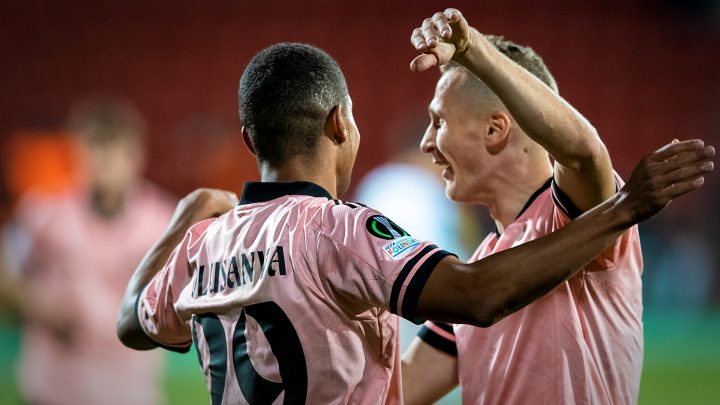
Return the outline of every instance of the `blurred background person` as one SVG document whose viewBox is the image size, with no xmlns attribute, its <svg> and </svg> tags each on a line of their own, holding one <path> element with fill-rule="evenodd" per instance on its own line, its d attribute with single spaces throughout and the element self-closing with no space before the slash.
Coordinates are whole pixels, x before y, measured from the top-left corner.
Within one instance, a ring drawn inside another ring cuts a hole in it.
<svg viewBox="0 0 720 405">
<path fill-rule="evenodd" d="M 114 99 L 96 99 L 77 104 L 70 113 L 69 127 L 76 136 L 79 167 L 76 185 L 57 195 L 47 195 L 30 191 L 21 197 L 5 232 L 6 262 L 10 269 L 3 277 L 5 303 L 21 317 L 23 330 L 18 376 L 22 398 L 29 403 L 48 404 L 153 404 L 164 402 L 161 387 L 161 358 L 159 352 L 149 355 L 132 351 L 122 346 L 115 334 L 115 321 L 125 284 L 144 253 L 163 230 L 172 213 L 173 205 L 169 197 L 141 177 L 144 164 L 143 119 L 133 105 Z"/>
</svg>

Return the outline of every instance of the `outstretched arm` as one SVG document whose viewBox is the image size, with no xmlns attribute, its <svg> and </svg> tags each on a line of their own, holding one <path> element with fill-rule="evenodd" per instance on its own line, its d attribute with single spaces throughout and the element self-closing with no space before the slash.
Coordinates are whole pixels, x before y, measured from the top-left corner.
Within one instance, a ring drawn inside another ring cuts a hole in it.
<svg viewBox="0 0 720 405">
<path fill-rule="evenodd" d="M 489 326 L 542 296 L 569 278 L 611 244 L 626 229 L 659 213 L 675 198 L 702 186 L 705 174 L 713 170 L 714 148 L 698 140 L 672 143 L 645 157 L 636 167 L 626 185 L 614 196 L 561 229 L 543 237 L 508 250 L 492 255 L 474 263 L 466 264 L 453 257 L 444 258 L 432 273 L 420 297 L 417 311 L 419 316 L 436 321 L 471 324 L 483 327 Z"/>
<path fill-rule="evenodd" d="M 452 59 L 459 63 L 480 79 L 496 94 L 525 133 L 549 152 L 555 161 L 555 181 L 582 212 L 591 208 L 615 194 L 616 186 L 609 155 L 594 127 L 577 111 L 549 87 L 524 68 L 503 55 L 481 34 L 470 26 L 457 9 L 448 9 L 425 20 L 420 28 L 414 30 L 411 39 L 414 46 L 422 54 L 412 61 L 411 70 L 422 71 L 433 65 L 447 63 Z"/>
<path fill-rule="evenodd" d="M 199 189 L 194 191 L 180 201 L 168 227 L 163 235 L 149 251 L 138 266 L 130 280 L 123 298 L 117 322 L 117 333 L 120 340 L 128 347 L 140 350 L 154 349 L 157 345 L 147 338 L 140 325 L 135 312 L 135 304 L 139 295 L 157 273 L 161 270 L 176 247 L 182 240 L 186 232 L 194 223 L 223 214 L 238 204 L 238 198 L 234 193 L 215 189 Z"/>
</svg>

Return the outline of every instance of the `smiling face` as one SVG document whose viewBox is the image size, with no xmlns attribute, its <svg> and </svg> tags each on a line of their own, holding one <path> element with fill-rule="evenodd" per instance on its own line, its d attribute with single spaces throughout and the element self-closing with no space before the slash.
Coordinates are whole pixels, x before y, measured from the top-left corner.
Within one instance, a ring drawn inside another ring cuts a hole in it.
<svg viewBox="0 0 720 405">
<path fill-rule="evenodd" d="M 442 176 L 446 185 L 446 194 L 450 199 L 460 202 L 477 202 L 477 195 L 482 193 L 486 176 L 491 173 L 495 164 L 485 145 L 485 135 L 490 127 L 491 102 L 483 103 L 481 95 L 471 95 L 465 90 L 468 80 L 476 80 L 458 69 L 454 69 L 443 74 L 436 87 L 435 95 L 429 106 L 430 123 L 421 142 L 421 150 L 432 156 L 433 162 L 442 168 Z"/>
</svg>

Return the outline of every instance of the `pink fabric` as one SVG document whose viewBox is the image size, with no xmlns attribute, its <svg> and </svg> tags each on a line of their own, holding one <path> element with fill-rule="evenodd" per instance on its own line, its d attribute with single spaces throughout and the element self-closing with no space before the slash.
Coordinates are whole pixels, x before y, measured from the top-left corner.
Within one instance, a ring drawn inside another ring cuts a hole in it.
<svg viewBox="0 0 720 405">
<path fill-rule="evenodd" d="M 170 201 L 149 186 L 145 186 L 132 196 L 123 215 L 111 221 L 101 219 L 90 211 L 88 199 L 83 193 L 77 192 L 53 199 L 30 197 L 19 203 L 18 222 L 32 237 L 32 249 L 23 269 L 23 280 L 52 304 L 71 314 L 74 324 L 68 341 L 63 341 L 42 325 L 30 323 L 24 329 L 20 367 L 21 389 L 30 403 L 55 404 L 151 404 L 163 402 L 159 388 L 161 359 L 160 353 L 138 352 L 124 347 L 116 337 L 115 325 L 122 296 L 130 276 L 145 253 L 163 231 L 172 213 Z"/>
<path fill-rule="evenodd" d="M 191 229 L 162 272 L 156 276 L 141 296 L 137 314 L 148 336 L 158 343 L 177 349 L 186 348 L 194 338 L 211 394 L 226 404 L 248 403 L 247 395 L 258 395 L 260 389 L 252 386 L 252 372 L 236 370 L 238 357 L 247 354 L 254 369 L 262 378 L 282 386 L 273 403 L 280 403 L 287 394 L 311 404 L 355 404 L 402 403 L 398 346 L 398 319 L 391 311 L 411 317 L 414 312 L 418 293 L 433 267 L 433 261 L 448 254 L 424 241 L 393 258 L 387 246 L 392 241 L 373 236 L 366 226 L 368 220 L 380 213 L 358 205 L 348 205 L 322 197 L 291 195 L 264 202 L 242 205 L 220 218 L 199 223 Z M 251 310 L 275 304 L 287 318 L 287 322 L 271 323 L 276 328 L 284 325 L 295 331 L 301 348 L 301 365 L 285 376 L 282 371 L 295 353 L 280 353 L 271 343 L 273 328 L 266 334 L 261 327 L 268 317 Z M 225 378 L 211 377 L 210 363 L 219 341 L 225 341 L 222 361 L 215 366 Z M 307 379 L 307 390 L 288 387 L 301 381 L 305 372 Z M 255 264 L 252 275 L 242 267 L 243 257 Z M 219 321 L 210 320 L 204 323 L 198 315 L 213 312 Z M 215 263 L 220 263 L 219 288 L 215 287 Z M 238 332 L 247 338 L 247 347 L 237 345 Z M 264 252 L 265 268 L 259 268 L 258 252 Z M 230 276 L 235 261 L 239 274 Z M 278 246 L 283 248 L 283 259 L 277 255 Z M 242 318 L 246 326 L 235 329 Z M 221 324 L 222 331 L 208 329 Z M 282 259 L 285 265 L 283 275 L 280 265 Z"/>
<path fill-rule="evenodd" d="M 577 275 L 534 303 L 504 319 L 490 328 L 484 329 L 463 325 L 454 325 L 457 342 L 460 379 L 464 404 L 633 404 L 637 402 L 642 365 L 643 353 L 641 282 L 642 258 L 637 226 L 622 235 L 612 247 L 599 256 Z M 547 188 L 500 237 L 493 233 L 484 240 L 472 258 L 476 260 L 545 235 L 565 225 L 571 220 L 553 201 L 551 188 Z"/>
</svg>

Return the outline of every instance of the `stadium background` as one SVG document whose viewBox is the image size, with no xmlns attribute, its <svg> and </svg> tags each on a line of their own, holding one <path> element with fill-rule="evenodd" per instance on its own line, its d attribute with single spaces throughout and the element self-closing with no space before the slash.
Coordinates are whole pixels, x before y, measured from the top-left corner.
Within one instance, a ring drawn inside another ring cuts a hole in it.
<svg viewBox="0 0 720 405">
<path fill-rule="evenodd" d="M 674 138 L 700 137 L 718 147 L 720 139 L 720 2 L 711 0 L 619 1 L 521 0 L 500 2 L 456 1 L 450 3 L 423 1 L 228 1 L 113 1 L 109 0 L 37 1 L 4 0 L 0 5 L 0 149 L 3 192 L 0 221 L 8 219 L 19 195 L 30 186 L 53 191 L 67 186 L 74 170 L 64 124 L 69 105 L 85 96 L 100 94 L 122 95 L 136 104 L 148 121 L 148 178 L 180 197 L 199 184 L 240 190 L 243 181 L 257 178 L 253 160 L 240 144 L 236 100 L 238 79 L 249 58 L 261 48 L 280 41 L 306 42 L 322 47 L 335 57 L 346 74 L 354 105 L 354 113 L 363 138 L 354 177 L 358 181 L 368 170 L 388 160 L 398 129 L 425 119 L 425 107 L 432 95 L 436 73 L 412 74 L 407 66 L 414 54 L 408 34 L 423 18 L 449 4 L 462 10 L 472 25 L 483 32 L 502 34 L 517 42 L 530 45 L 541 54 L 558 81 L 561 93 L 596 126 L 608 147 L 618 172 L 625 177 L 644 154 Z M 675 203 L 661 216 L 641 226 L 645 256 L 645 321 L 646 353 L 640 404 L 716 404 L 720 395 L 720 250 L 718 246 L 720 181 L 714 173 L 700 192 Z M 208 398 L 194 355 L 182 356 L 168 355 L 166 383 L 171 404 L 208 403 Z M 8 317 L 0 319 L 0 404 L 18 402 L 14 379 L 14 364 L 19 342 L 17 323 Z"/>
</svg>

